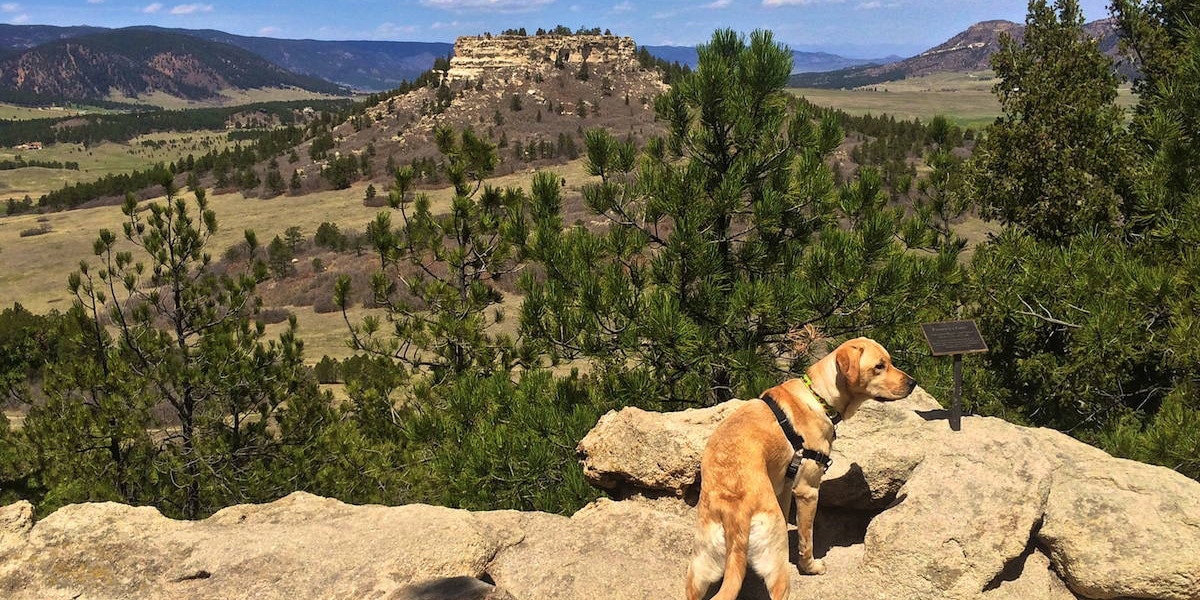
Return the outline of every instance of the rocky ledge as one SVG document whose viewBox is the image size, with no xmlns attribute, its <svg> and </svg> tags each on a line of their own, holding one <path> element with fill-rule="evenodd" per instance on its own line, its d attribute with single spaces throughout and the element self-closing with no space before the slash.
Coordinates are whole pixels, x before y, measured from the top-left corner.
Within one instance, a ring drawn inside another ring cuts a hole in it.
<svg viewBox="0 0 1200 600">
<path fill-rule="evenodd" d="M 30 504 L 20 502 L 0 509 L 0 597 L 16 599 L 97 598 L 257 598 L 524 599 L 679 598 L 691 543 L 698 458 L 708 433 L 740 400 L 716 407 L 661 415 L 630 408 L 607 415 L 579 446 L 589 478 L 621 500 L 601 499 L 570 517 L 512 511 L 473 512 L 430 506 L 355 506 L 298 492 L 271 504 L 234 506 L 199 522 L 171 521 L 152 508 L 103 503 L 68 506 L 33 524 Z M 948 598 L 1020 599 L 1127 598 L 1200 599 L 1200 484 L 1170 470 L 1117 459 L 1051 430 L 1023 428 L 992 418 L 965 417 L 962 432 L 950 432 L 935 401 L 922 393 L 889 405 L 870 403 L 840 430 L 832 468 L 822 487 L 816 546 L 829 568 L 826 576 L 794 576 L 793 598 Z M 765 598 L 760 582 L 750 581 L 742 598 Z"/>
</svg>

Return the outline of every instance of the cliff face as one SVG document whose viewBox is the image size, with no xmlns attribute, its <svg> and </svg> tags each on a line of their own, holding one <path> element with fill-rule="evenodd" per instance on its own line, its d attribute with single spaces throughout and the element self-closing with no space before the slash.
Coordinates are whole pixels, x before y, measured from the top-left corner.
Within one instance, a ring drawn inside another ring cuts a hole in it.
<svg viewBox="0 0 1200 600">
<path fill-rule="evenodd" d="M 199 522 L 172 521 L 151 508 L 105 503 L 68 506 L 34 524 L 27 502 L 0 508 L 0 597 L 13 599 L 102 598 L 345 598 L 518 600 L 679 598 L 692 542 L 699 454 L 710 431 L 743 400 L 712 408 L 663 414 L 627 409 L 606 415 L 580 445 L 587 477 L 622 500 L 599 500 L 570 517 L 513 511 L 472 512 L 431 506 L 355 506 L 298 492 L 271 504 L 233 506 Z M 1117 459 L 1051 430 L 1022 428 L 992 418 L 966 417 L 961 432 L 950 432 L 938 404 L 922 392 L 889 404 L 870 403 L 840 428 L 832 467 L 822 486 L 814 546 L 829 568 L 825 576 L 793 576 L 792 598 L 1059 600 L 1122 598 L 1200 599 L 1200 484 L 1169 470 Z M 741 598 L 766 598 L 761 582 L 750 577 Z"/>
<path fill-rule="evenodd" d="M 543 70 L 559 65 L 579 68 L 585 61 L 591 65 L 602 64 L 616 70 L 632 70 L 638 67 L 635 53 L 636 47 L 632 38 L 594 35 L 544 36 L 470 36 L 457 38 L 447 77 L 453 81 L 465 79 L 476 80 L 489 76 L 502 69 L 524 69 Z"/>
</svg>

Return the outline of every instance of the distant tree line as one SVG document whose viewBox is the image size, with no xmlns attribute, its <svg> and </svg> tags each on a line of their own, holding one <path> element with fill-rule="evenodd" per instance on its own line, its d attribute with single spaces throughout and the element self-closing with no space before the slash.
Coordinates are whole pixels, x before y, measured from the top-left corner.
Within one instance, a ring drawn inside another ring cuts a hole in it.
<svg viewBox="0 0 1200 600">
<path fill-rule="evenodd" d="M 36 167 L 54 169 L 75 170 L 79 170 L 79 163 L 74 161 L 61 162 L 59 161 L 51 161 L 31 160 L 18 156 L 13 159 L 4 159 L 0 160 L 0 170 L 11 170 L 32 167 Z"/>
</svg>

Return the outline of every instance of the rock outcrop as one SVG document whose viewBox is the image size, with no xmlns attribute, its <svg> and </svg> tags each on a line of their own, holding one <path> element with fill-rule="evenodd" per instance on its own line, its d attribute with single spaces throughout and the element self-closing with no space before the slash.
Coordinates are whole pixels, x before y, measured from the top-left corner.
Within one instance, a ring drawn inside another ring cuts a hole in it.
<svg viewBox="0 0 1200 600">
<path fill-rule="evenodd" d="M 692 541 L 699 454 L 709 432 L 742 401 L 665 415 L 630 409 L 607 414 L 580 445 L 588 478 L 622 500 L 603 499 L 570 516 L 510 511 L 473 512 L 430 506 L 354 506 L 300 492 L 266 505 L 234 506 L 198 522 L 173 521 L 151 508 L 104 503 L 68 506 L 34 523 L 27 502 L 0 508 L 0 597 L 18 599 L 95 598 L 348 598 L 516 600 L 679 597 Z M 1200 599 L 1200 484 L 1172 471 L 1118 459 L 1050 430 L 1021 428 L 993 418 L 965 417 L 962 432 L 950 432 L 935 401 L 920 392 L 905 400 L 887 404 L 869 403 L 840 429 L 832 467 L 822 487 L 815 543 L 829 570 L 823 576 L 793 576 L 793 598 L 1043 599 L 1124 598 Z M 760 581 L 749 580 L 742 598 L 766 598 Z"/>
<path fill-rule="evenodd" d="M 508 35 L 504 36 L 466 36 L 457 38 L 447 75 L 450 80 L 478 80 L 499 69 L 562 66 L 573 66 L 576 70 L 585 62 L 630 70 L 638 68 L 635 52 L 636 46 L 632 38 L 600 35 L 558 35 L 524 36 Z"/>
</svg>

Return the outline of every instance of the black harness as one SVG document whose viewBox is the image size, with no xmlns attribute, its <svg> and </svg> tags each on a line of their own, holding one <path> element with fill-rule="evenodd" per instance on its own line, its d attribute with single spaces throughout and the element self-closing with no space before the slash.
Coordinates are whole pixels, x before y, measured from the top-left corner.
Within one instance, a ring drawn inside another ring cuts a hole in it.
<svg viewBox="0 0 1200 600">
<path fill-rule="evenodd" d="M 805 459 L 810 459 L 821 465 L 823 471 L 827 471 L 832 463 L 832 459 L 826 454 L 804 447 L 804 439 L 796 430 L 786 415 L 775 400 L 769 394 L 765 394 L 760 398 L 772 412 L 794 451 L 794 455 L 787 469 L 786 475 L 789 480 L 795 477 L 801 463 Z"/>
</svg>

